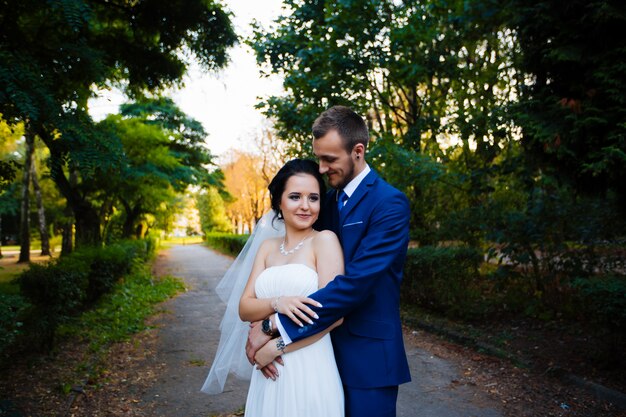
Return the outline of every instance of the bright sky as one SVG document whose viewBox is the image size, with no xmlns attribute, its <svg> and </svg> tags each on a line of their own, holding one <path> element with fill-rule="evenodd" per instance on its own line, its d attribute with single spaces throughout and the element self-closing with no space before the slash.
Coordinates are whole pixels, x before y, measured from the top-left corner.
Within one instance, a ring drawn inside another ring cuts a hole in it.
<svg viewBox="0 0 626 417">
<path fill-rule="evenodd" d="M 264 78 L 260 76 L 253 51 L 245 45 L 241 44 L 230 50 L 231 63 L 219 73 L 205 73 L 193 64 L 184 80 L 185 86 L 167 93 L 184 112 L 201 122 L 209 134 L 207 144 L 214 155 L 223 155 L 228 149 L 245 147 L 264 123 L 264 116 L 253 107 L 258 101 L 257 97 L 281 94 L 282 90 L 282 83 L 279 77 Z M 235 15 L 233 19 L 236 33 L 242 38 L 251 34 L 250 22 L 255 18 L 265 28 L 281 13 L 282 0 L 225 0 L 226 7 Z M 119 91 L 106 91 L 101 93 L 99 98 L 90 102 L 90 112 L 96 120 L 100 120 L 110 113 L 116 113 L 125 99 Z"/>
</svg>

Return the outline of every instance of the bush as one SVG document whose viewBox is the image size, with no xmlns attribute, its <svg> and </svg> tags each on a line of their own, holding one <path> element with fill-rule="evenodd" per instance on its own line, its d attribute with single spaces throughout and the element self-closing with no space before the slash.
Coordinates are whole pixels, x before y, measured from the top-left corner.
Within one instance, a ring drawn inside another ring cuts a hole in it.
<svg viewBox="0 0 626 417">
<path fill-rule="evenodd" d="M 624 354 L 624 347 L 626 343 L 626 275 L 609 275 L 575 279 L 572 286 L 577 290 L 579 314 L 594 326 L 594 336 L 602 341 L 599 345 L 601 349 L 590 353 L 596 362 L 606 368 L 623 368 L 626 364 L 626 358 Z"/>
<path fill-rule="evenodd" d="M 68 258 L 61 260 L 56 260 L 43 265 L 33 264 L 17 278 L 21 293 L 32 305 L 25 319 L 27 333 L 23 342 L 32 349 L 39 350 L 50 350 L 54 343 L 56 329 L 60 323 L 65 321 L 80 310 L 86 297 L 86 290 L 88 285 L 89 265 L 79 259 Z"/>
<path fill-rule="evenodd" d="M 153 256 L 155 249 L 155 240 L 136 240 L 122 242 L 102 248 L 84 248 L 66 257 L 60 258 L 43 265 L 34 264 L 19 276 L 18 281 L 21 293 L 32 305 L 26 320 L 28 332 L 25 342 L 32 347 L 47 350 L 52 348 L 57 327 L 68 319 L 96 302 L 104 295 L 110 292 L 121 278 L 129 273 L 137 263 L 141 265 Z"/>
<path fill-rule="evenodd" d="M 239 235 L 223 233 L 210 233 L 205 236 L 205 238 L 207 245 L 216 250 L 234 256 L 240 252 L 244 246 L 249 236 L 250 235 Z"/>
<path fill-rule="evenodd" d="M 136 256 L 135 251 L 128 250 L 127 245 L 113 245 L 102 248 L 92 248 L 82 250 L 71 255 L 71 258 L 77 259 L 89 265 L 88 284 L 85 297 L 85 304 L 92 304 L 96 301 L 103 295 L 111 291 L 114 285 L 119 279 L 130 271 L 132 265 L 132 261 Z M 63 260 L 67 261 L 68 257 Z"/>
<path fill-rule="evenodd" d="M 12 345 L 16 339 L 23 331 L 23 320 L 24 314 L 29 305 L 22 296 L 14 294 L 8 294 L 0 293 L 0 355 L 4 354 L 8 347 Z"/>
<path fill-rule="evenodd" d="M 468 317 L 484 313 L 480 302 L 480 292 L 477 287 L 477 282 L 480 274 L 478 270 L 483 258 L 481 253 L 477 248 L 463 247 L 440 247 L 427 246 L 408 250 L 401 293 L 403 301 L 411 303 L 452 316 L 469 318 Z"/>
<path fill-rule="evenodd" d="M 615 332 L 625 334 L 626 332 L 626 277 L 613 275 L 601 277 L 581 278 L 574 280 L 573 285 L 578 291 L 580 313 L 582 313 L 586 319 Z"/>
<path fill-rule="evenodd" d="M 79 310 L 85 298 L 86 290 L 88 285 L 89 265 L 80 259 L 68 257 L 50 262 L 42 265 L 32 264 L 29 269 L 22 272 L 18 279 L 21 294 L 25 297 L 34 305 L 42 308 L 49 313 L 69 315 Z"/>
</svg>

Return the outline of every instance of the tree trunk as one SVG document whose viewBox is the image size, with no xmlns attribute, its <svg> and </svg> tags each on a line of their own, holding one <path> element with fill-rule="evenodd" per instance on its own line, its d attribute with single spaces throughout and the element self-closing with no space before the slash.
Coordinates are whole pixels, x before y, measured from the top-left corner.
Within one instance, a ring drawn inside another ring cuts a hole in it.
<svg viewBox="0 0 626 417">
<path fill-rule="evenodd" d="M 38 219 L 41 242 L 41 256 L 51 256 L 50 246 L 49 241 L 49 235 L 48 233 L 45 212 L 42 199 L 41 188 L 40 188 L 35 164 L 32 162 L 31 169 L 31 178 L 36 199 L 38 211 Z"/>
<path fill-rule="evenodd" d="M 124 199 L 119 199 L 124 207 L 125 213 L 126 215 L 123 226 L 122 237 L 127 239 L 132 237 L 137 234 L 137 229 L 135 225 L 141 213 L 141 203 L 137 203 L 134 207 Z"/>
<path fill-rule="evenodd" d="M 0 260 L 3 257 L 2 252 L 2 216 L 0 213 Z"/>
<path fill-rule="evenodd" d="M 74 215 L 76 231 L 75 240 L 76 248 L 85 245 L 97 245 L 101 243 L 100 224 L 100 220 L 97 210 L 84 198 L 76 187 L 76 183 L 71 179 L 77 177 L 75 170 L 70 167 L 70 179 L 67 178 L 64 169 L 64 163 L 65 159 L 62 150 L 56 146 L 52 137 L 46 130 L 42 128 L 40 136 L 50 151 L 50 169 L 51 177 L 61 193 L 66 199 Z"/>
<path fill-rule="evenodd" d="M 65 256 L 71 254 L 74 248 L 73 246 L 74 240 L 74 215 L 71 207 L 68 202 L 65 209 L 65 216 L 67 220 L 63 227 L 62 232 L 62 243 L 61 256 Z M 72 186 L 76 184 L 78 180 L 77 176 L 75 172 L 71 172 L 69 181 Z"/>
<path fill-rule="evenodd" d="M 29 192 L 31 168 L 32 164 L 34 149 L 34 134 L 28 126 L 25 133 L 25 143 L 26 141 L 25 156 L 23 170 L 21 204 L 20 237 L 20 253 L 18 263 L 29 262 L 30 260 L 30 215 L 29 211 L 30 205 Z"/>
<path fill-rule="evenodd" d="M 62 239 L 61 252 L 61 256 L 66 256 L 72 253 L 73 249 L 73 222 L 69 221 L 65 223 L 62 229 Z"/>
<path fill-rule="evenodd" d="M 97 212 L 89 203 L 81 201 L 77 206 L 72 206 L 76 221 L 76 247 L 85 246 L 97 245 L 101 244 L 100 227 L 100 219 Z"/>
</svg>

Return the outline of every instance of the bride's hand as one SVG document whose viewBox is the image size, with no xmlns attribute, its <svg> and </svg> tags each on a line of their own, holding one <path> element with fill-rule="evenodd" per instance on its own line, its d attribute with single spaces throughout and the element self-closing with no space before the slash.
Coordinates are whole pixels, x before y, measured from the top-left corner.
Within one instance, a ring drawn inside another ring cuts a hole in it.
<svg viewBox="0 0 626 417">
<path fill-rule="evenodd" d="M 310 324 L 313 323 L 312 318 L 319 318 L 317 314 L 307 306 L 307 304 L 319 307 L 322 307 L 321 304 L 311 298 L 299 296 L 283 296 L 276 298 L 273 302 L 273 306 L 276 311 L 289 317 L 294 322 L 301 327 L 303 326 L 301 320 L 305 321 Z"/>
<path fill-rule="evenodd" d="M 254 357 L 255 364 L 257 369 L 261 369 L 265 367 L 272 362 L 283 353 L 277 348 L 277 344 L 276 342 L 278 338 L 274 338 L 276 339 L 272 339 L 257 351 Z"/>
</svg>

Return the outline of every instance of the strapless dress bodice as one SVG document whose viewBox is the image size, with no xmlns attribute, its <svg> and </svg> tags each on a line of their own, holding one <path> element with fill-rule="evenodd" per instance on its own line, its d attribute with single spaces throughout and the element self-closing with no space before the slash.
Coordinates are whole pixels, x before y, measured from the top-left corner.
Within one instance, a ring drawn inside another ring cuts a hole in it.
<svg viewBox="0 0 626 417">
<path fill-rule="evenodd" d="M 268 267 L 257 277 L 255 284 L 255 293 L 258 298 L 268 298 L 289 295 L 294 295 L 307 296 L 318 289 L 318 273 L 310 267 L 304 264 L 293 263 Z"/>
</svg>

